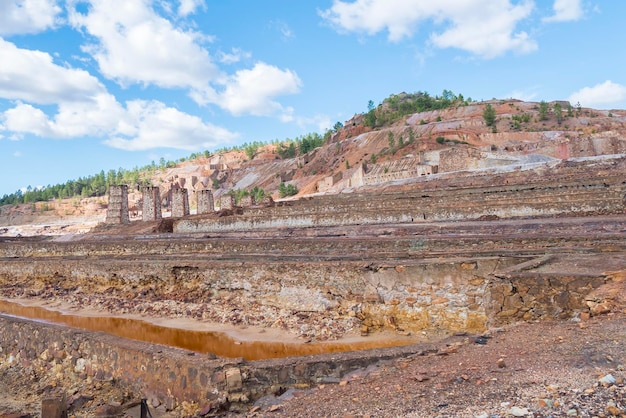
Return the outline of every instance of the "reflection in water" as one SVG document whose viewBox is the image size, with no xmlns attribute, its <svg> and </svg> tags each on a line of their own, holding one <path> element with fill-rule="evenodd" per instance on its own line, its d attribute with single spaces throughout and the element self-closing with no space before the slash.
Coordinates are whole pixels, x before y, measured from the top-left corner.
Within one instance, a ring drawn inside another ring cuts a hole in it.
<svg viewBox="0 0 626 418">
<path fill-rule="evenodd" d="M 197 331 L 166 327 L 135 319 L 103 316 L 102 317 L 73 315 L 34 306 L 24 306 L 16 303 L 0 300 L 0 312 L 19 317 L 66 325 L 71 327 L 94 331 L 100 331 L 121 337 L 159 344 L 177 347 L 201 353 L 211 353 L 224 357 L 242 357 L 248 360 L 255 360 L 338 352 L 362 350 L 411 344 L 416 341 L 406 339 L 393 339 L 348 343 L 329 342 L 321 343 L 286 343 L 266 341 L 237 341 L 223 332 Z"/>
</svg>

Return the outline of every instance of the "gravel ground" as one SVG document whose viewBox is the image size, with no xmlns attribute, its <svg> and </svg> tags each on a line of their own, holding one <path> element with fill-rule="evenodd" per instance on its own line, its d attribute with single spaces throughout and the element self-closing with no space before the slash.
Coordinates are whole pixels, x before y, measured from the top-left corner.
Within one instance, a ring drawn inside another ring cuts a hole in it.
<svg viewBox="0 0 626 418">
<path fill-rule="evenodd" d="M 278 398 L 260 400 L 247 416 L 298 417 L 482 417 L 488 418 L 521 416 L 534 417 L 626 417 L 626 314 L 616 313 L 586 321 L 551 322 L 522 324 L 492 331 L 483 338 L 465 336 L 443 345 L 438 352 L 412 356 L 383 364 L 347 376 L 337 384 L 324 385 L 311 389 L 287 392 Z"/>
<path fill-rule="evenodd" d="M 225 416 L 276 417 L 472 417 L 488 418 L 524 416 L 529 417 L 626 417 L 626 309 L 586 320 L 527 323 L 491 330 L 483 336 L 458 335 L 438 344 L 438 350 L 415 353 L 406 357 L 373 365 L 366 369 L 353 372 L 337 382 L 306 389 L 290 389 L 279 396 L 260 399 L 243 413 L 221 413 Z M 42 397 L 55 389 L 54 372 L 47 376 L 25 376 L 18 368 L 2 366 L 0 370 L 0 417 L 37 417 Z M 104 416 L 115 410 L 119 416 L 138 417 L 138 394 L 127 393 L 124 388 L 109 384 L 94 383 L 88 387 L 77 381 L 63 383 L 71 397 L 70 417 Z M 187 404 L 169 412 L 151 410 L 153 417 L 183 417 L 200 416 L 201 406 Z"/>
</svg>

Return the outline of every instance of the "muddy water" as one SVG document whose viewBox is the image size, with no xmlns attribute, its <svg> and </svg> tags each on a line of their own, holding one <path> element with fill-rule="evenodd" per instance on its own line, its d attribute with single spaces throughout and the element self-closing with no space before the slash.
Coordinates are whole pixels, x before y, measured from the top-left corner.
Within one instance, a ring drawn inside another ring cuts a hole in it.
<svg viewBox="0 0 626 418">
<path fill-rule="evenodd" d="M 199 331 L 161 326 L 143 320 L 119 317 L 75 315 L 34 306 L 27 306 L 12 302 L 0 300 L 0 312 L 18 317 L 51 323 L 59 324 L 91 331 L 100 331 L 120 337 L 176 347 L 200 353 L 212 353 L 218 356 L 235 358 L 242 357 L 248 360 L 255 360 L 361 350 L 406 345 L 416 343 L 417 339 L 401 338 L 397 337 L 354 342 L 290 343 L 271 341 L 239 341 L 223 332 Z"/>
</svg>

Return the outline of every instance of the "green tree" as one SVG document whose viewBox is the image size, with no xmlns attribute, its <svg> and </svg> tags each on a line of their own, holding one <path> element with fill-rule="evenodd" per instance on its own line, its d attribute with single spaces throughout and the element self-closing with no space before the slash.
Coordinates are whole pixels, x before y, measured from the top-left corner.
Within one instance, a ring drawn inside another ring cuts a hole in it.
<svg viewBox="0 0 626 418">
<path fill-rule="evenodd" d="M 548 115 L 549 107 L 548 103 L 542 100 L 540 103 L 539 108 L 539 120 L 546 120 L 548 119 Z"/>
<path fill-rule="evenodd" d="M 496 119 L 496 113 L 495 109 L 490 105 L 492 104 L 487 104 L 484 109 L 483 112 L 483 117 L 487 126 L 494 126 Z"/>
<path fill-rule="evenodd" d="M 415 138 L 415 134 L 411 126 L 410 128 L 409 126 L 408 131 L 408 143 L 410 144 L 414 142 Z"/>
<path fill-rule="evenodd" d="M 343 124 L 341 122 L 337 121 L 334 125 L 333 127 L 333 131 L 336 132 L 343 128 Z"/>
<path fill-rule="evenodd" d="M 259 146 L 256 142 L 252 144 L 247 144 L 244 148 L 244 150 L 249 160 L 252 160 L 256 154 L 258 150 Z"/>
<path fill-rule="evenodd" d="M 260 202 L 266 195 L 265 191 L 261 188 L 257 186 L 255 186 L 250 190 L 250 194 L 254 197 L 256 202 Z"/>
<path fill-rule="evenodd" d="M 562 107 L 559 103 L 555 103 L 553 107 L 553 111 L 558 124 L 560 125 L 562 123 L 563 117 L 563 111 Z"/>
<path fill-rule="evenodd" d="M 388 134 L 388 142 L 392 153 L 395 152 L 395 140 L 394 135 L 392 131 L 389 131 Z"/>
<path fill-rule="evenodd" d="M 279 195 L 281 198 L 289 196 L 295 195 L 299 192 L 296 186 L 292 184 L 285 184 L 284 182 L 279 185 Z"/>
</svg>

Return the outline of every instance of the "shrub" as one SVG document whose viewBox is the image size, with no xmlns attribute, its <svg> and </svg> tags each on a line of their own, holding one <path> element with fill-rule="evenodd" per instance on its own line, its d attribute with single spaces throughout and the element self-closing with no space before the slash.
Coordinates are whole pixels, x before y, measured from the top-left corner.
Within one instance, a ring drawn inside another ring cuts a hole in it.
<svg viewBox="0 0 626 418">
<path fill-rule="evenodd" d="M 279 191 L 279 195 L 282 199 L 284 197 L 296 195 L 298 192 L 298 190 L 296 186 L 292 184 L 290 184 L 280 183 L 278 191 Z"/>
</svg>

